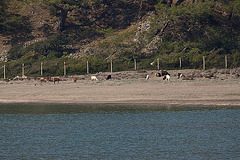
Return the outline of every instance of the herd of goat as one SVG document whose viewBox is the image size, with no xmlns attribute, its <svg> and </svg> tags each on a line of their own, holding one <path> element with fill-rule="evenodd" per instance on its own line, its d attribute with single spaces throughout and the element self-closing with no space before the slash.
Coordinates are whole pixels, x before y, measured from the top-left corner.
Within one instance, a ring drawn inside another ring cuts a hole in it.
<svg viewBox="0 0 240 160">
<path fill-rule="evenodd" d="M 154 76 L 155 77 L 163 77 L 163 80 L 170 81 L 170 77 L 171 78 L 169 73 L 166 71 L 161 71 L 161 69 L 159 73 L 155 73 Z M 46 77 L 46 79 L 44 78 L 40 78 L 40 82 L 43 82 L 50 81 L 54 82 L 55 85 L 56 82 L 60 83 L 58 82 L 62 80 L 61 79 L 57 77 Z M 97 76 L 93 76 L 95 75 L 91 76 L 91 81 L 96 81 L 98 80 Z M 181 73 L 178 73 L 178 78 L 182 78 L 185 76 Z M 108 75 L 106 78 L 106 80 L 108 80 L 112 78 L 111 75 Z M 73 78 L 73 82 L 76 82 L 77 80 L 77 78 Z M 147 81 L 150 77 L 148 74 L 146 77 Z"/>
</svg>

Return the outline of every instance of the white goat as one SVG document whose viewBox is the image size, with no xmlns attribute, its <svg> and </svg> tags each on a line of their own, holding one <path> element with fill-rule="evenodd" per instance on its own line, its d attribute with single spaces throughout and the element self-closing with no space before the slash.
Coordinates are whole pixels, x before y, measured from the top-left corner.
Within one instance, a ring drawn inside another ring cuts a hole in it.
<svg viewBox="0 0 240 160">
<path fill-rule="evenodd" d="M 163 80 L 167 79 L 165 80 L 170 81 L 170 75 L 165 75 L 163 79 Z"/>
<path fill-rule="evenodd" d="M 147 75 L 146 77 L 147 81 L 149 79 L 149 75 Z"/>
<path fill-rule="evenodd" d="M 96 76 L 91 76 L 91 81 L 97 80 L 96 81 L 98 80 Z"/>
</svg>

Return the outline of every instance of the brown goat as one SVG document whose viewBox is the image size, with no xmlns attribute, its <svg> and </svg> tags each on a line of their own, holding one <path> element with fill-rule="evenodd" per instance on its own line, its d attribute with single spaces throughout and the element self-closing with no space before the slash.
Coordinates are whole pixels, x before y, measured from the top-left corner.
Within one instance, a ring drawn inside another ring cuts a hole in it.
<svg viewBox="0 0 240 160">
<path fill-rule="evenodd" d="M 73 80 L 74 84 L 77 80 L 77 78 L 74 78 Z"/>
</svg>

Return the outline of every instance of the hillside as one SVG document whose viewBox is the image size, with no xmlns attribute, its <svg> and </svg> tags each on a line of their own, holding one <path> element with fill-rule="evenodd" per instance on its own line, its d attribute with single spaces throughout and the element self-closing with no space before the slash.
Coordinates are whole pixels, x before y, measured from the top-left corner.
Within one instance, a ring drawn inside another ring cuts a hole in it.
<svg viewBox="0 0 240 160">
<path fill-rule="evenodd" d="M 0 25 L 0 63 L 6 63 L 9 76 L 21 75 L 21 64 L 24 63 L 28 75 L 35 76 L 40 75 L 39 64 L 43 61 L 45 70 L 44 75 L 62 75 L 63 66 L 59 67 L 65 60 L 67 63 L 67 69 L 69 74 L 85 74 L 86 70 L 86 61 L 90 62 L 90 73 L 110 70 L 109 60 L 114 60 L 114 71 L 126 70 L 130 70 L 134 68 L 134 59 L 137 59 L 138 65 L 138 69 L 153 69 L 157 66 L 151 66 L 149 62 L 155 62 L 159 57 L 161 69 L 175 69 L 179 67 L 179 58 L 182 58 L 182 68 L 202 68 L 202 56 L 207 57 L 206 61 L 208 68 L 223 68 L 225 55 L 228 57 L 228 67 L 234 68 L 240 66 L 240 2 L 236 0 L 223 1 L 221 0 L 214 1 L 208 0 L 204 1 L 196 0 L 164 0 L 152 1 L 130 0 L 102 0 L 97 2 L 91 1 L 85 4 L 80 4 L 74 1 L 69 1 L 69 4 L 63 3 L 50 3 L 50 1 L 39 1 L 1 0 Z"/>
</svg>

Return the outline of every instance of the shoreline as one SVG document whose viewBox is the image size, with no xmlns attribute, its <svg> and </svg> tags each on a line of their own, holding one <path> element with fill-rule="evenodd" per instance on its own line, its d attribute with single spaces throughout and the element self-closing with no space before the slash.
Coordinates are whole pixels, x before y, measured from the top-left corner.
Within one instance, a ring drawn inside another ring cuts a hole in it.
<svg viewBox="0 0 240 160">
<path fill-rule="evenodd" d="M 0 105 L 3 104 L 44 104 L 49 105 L 53 104 L 60 105 L 148 105 L 153 106 L 151 105 L 168 106 L 205 106 L 222 107 L 226 106 L 233 107 L 240 107 L 240 104 L 238 103 L 234 103 L 233 101 L 227 100 L 223 100 L 217 103 L 216 104 L 216 100 L 214 101 L 207 100 L 205 101 L 190 101 L 186 102 L 177 100 L 173 101 L 163 100 L 160 102 L 159 100 L 145 101 L 100 101 L 92 101 L 72 102 L 67 102 L 61 101 L 63 102 L 55 101 L 48 101 L 28 100 L 4 100 L 0 99 Z"/>
<path fill-rule="evenodd" d="M 240 110 L 240 105 L 237 106 L 233 105 L 219 105 L 185 104 L 172 104 L 150 103 L 121 103 L 93 103 L 89 102 L 85 103 L 52 103 L 54 102 L 46 103 L 38 103 L 34 102 L 26 103 L 28 102 L 22 103 L 0 103 L 0 114 L 20 114 L 18 113 L 27 114 L 50 114 L 63 113 L 67 114 L 78 113 L 101 112 L 127 112 L 142 112 L 169 111 L 182 111 L 205 110 L 222 110 L 220 109 L 227 110 L 225 109 L 232 110 Z"/>
</svg>

